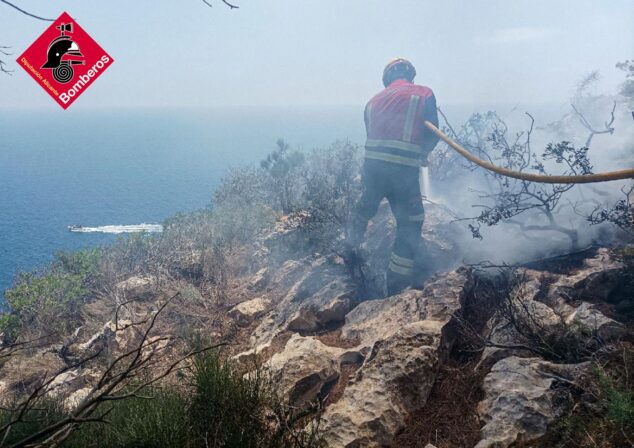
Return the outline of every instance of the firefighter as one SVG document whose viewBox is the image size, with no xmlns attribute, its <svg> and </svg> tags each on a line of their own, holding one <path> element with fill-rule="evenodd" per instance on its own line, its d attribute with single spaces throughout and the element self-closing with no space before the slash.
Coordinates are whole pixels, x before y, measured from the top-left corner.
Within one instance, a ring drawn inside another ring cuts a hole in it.
<svg viewBox="0 0 634 448">
<path fill-rule="evenodd" d="M 355 249 L 361 243 L 369 220 L 374 216 L 382 199 L 387 198 L 397 223 L 396 237 L 390 257 L 386 279 L 388 295 L 393 295 L 414 284 L 417 277 L 421 275 L 426 263 L 421 231 L 424 215 L 419 179 L 420 166 L 427 166 L 427 157 L 438 141 L 437 137 L 423 125 L 426 119 L 437 126 L 438 122 L 435 98 L 432 89 L 412 83 L 417 71 L 407 59 L 398 58 L 389 62 L 383 71 L 383 82 L 385 89 L 376 95 L 367 103 L 364 115 L 367 138 L 365 146 L 365 157 L 362 178 L 363 194 L 356 207 L 348 233 L 348 245 Z"/>
</svg>

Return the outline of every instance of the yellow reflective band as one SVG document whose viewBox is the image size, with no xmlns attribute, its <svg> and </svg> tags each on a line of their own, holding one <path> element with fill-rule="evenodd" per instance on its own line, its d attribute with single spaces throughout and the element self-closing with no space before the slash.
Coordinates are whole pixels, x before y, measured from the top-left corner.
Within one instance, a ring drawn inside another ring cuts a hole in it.
<svg viewBox="0 0 634 448">
<path fill-rule="evenodd" d="M 420 97 L 416 95 L 411 95 L 409 105 L 406 117 L 403 135 L 403 140 L 407 142 L 411 141 L 412 134 L 414 125 L 414 121 L 418 107 Z"/>
<path fill-rule="evenodd" d="M 373 151 L 367 149 L 365 155 L 366 158 L 380 160 L 393 163 L 409 166 L 416 167 L 420 167 L 420 160 L 414 159 Z"/>
<path fill-rule="evenodd" d="M 409 216 L 409 220 L 413 222 L 425 221 L 424 220 L 424 218 L 425 214 L 423 213 L 418 215 L 413 216 Z"/>
<path fill-rule="evenodd" d="M 409 276 L 413 274 L 414 270 L 411 268 L 406 268 L 395 264 L 394 262 L 390 261 L 388 268 L 391 271 L 405 276 Z"/>
<path fill-rule="evenodd" d="M 365 144 L 366 148 L 369 147 L 384 147 L 393 148 L 416 153 L 419 156 L 422 152 L 422 147 L 418 145 L 411 143 L 398 140 L 367 139 Z"/>
<path fill-rule="evenodd" d="M 414 265 L 414 260 L 405 258 L 398 255 L 392 252 L 391 255 L 391 260 L 395 263 L 404 267 L 413 267 Z"/>
</svg>

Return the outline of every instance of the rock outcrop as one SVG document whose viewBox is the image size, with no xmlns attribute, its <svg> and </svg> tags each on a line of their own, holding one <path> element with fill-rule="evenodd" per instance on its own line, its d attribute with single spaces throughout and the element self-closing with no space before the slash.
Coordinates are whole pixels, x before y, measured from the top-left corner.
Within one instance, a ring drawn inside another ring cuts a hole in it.
<svg viewBox="0 0 634 448">
<path fill-rule="evenodd" d="M 501 310 L 496 312 L 486 327 L 485 336 L 492 344 L 484 350 L 479 364 L 493 366 L 483 382 L 485 397 L 477 408 L 484 424 L 477 448 L 494 447 L 506 447 L 518 441 L 529 441 L 541 437 L 571 399 L 561 389 L 553 387 L 567 381 L 571 383 L 588 370 L 588 362 L 566 363 L 565 358 L 586 357 L 593 344 L 615 341 L 626 334 L 626 327 L 599 310 L 596 304 L 606 301 L 619 285 L 619 275 L 623 274 L 624 265 L 611 257 L 608 249 L 591 250 L 576 266 L 561 270 L 520 269 L 517 273 L 522 280 L 513 290 Z M 568 338 L 567 345 L 559 348 L 536 344 L 531 351 L 531 333 L 549 343 L 559 336 Z M 559 364 L 534 356 L 541 352 L 547 357 L 560 357 Z"/>
<path fill-rule="evenodd" d="M 322 394 L 327 386 L 338 379 L 340 370 L 340 364 L 344 355 L 344 349 L 327 346 L 314 337 L 304 337 L 296 334 L 287 342 L 283 351 L 272 356 L 270 360 L 264 366 L 266 370 L 270 372 L 272 378 L 279 387 L 281 392 L 285 394 L 293 405 L 300 406 L 314 400 Z"/>
<path fill-rule="evenodd" d="M 478 409 L 485 423 L 481 430 L 481 439 L 475 448 L 490 448 L 507 447 L 517 441 L 529 441 L 542 436 L 553 421 L 560 416 L 566 404 L 572 401 L 563 389 L 555 389 L 552 385 L 562 381 L 571 381 L 577 378 L 587 370 L 588 363 L 572 365 L 550 363 L 538 358 L 522 358 L 511 356 L 496 363 L 484 380 L 483 387 L 485 396 Z"/>
<path fill-rule="evenodd" d="M 440 367 L 448 360 L 459 337 L 466 306 L 479 307 L 474 291 L 479 278 L 471 268 L 455 267 L 457 251 L 445 211 L 439 207 L 428 207 L 423 235 L 439 271 L 419 287 L 385 299 L 382 288 L 389 252 L 394 236 L 394 222 L 384 203 L 369 228 L 363 251 L 368 256 L 364 267 L 370 293 L 362 297 L 343 259 L 335 254 L 321 254 L 290 250 L 303 245 L 302 224 L 312 217 L 305 211 L 285 218 L 257 244 L 248 274 L 233 280 L 221 316 L 237 348 L 230 354 L 243 367 L 263 366 L 292 406 L 301 407 L 318 399 L 323 404 L 319 428 L 330 448 L 388 447 L 410 422 L 410 417 L 426 407 Z M 520 280 L 505 299 L 490 305 L 483 330 L 475 336 L 488 343 L 474 364 L 481 373 L 483 398 L 476 408 L 482 423 L 478 448 L 503 447 L 541 437 L 571 399 L 559 386 L 588 370 L 587 363 L 555 361 L 531 349 L 524 334 L 509 321 L 509 308 L 519 320 L 529 321 L 546 334 L 563 326 L 588 332 L 605 342 L 620 338 L 627 329 L 601 307 L 617 288 L 624 266 L 604 248 L 584 255 L 577 265 L 563 269 L 550 269 L 534 265 L 518 270 Z M 134 337 L 130 323 L 153 313 L 153 302 L 164 287 L 152 278 L 133 277 L 117 284 L 115 292 L 119 302 L 134 298 L 144 303 L 142 307 L 119 315 L 116 325 L 111 314 L 89 329 L 83 329 L 61 349 L 43 348 L 27 357 L 12 358 L 0 368 L 0 392 L 26 390 L 39 372 L 62 368 L 84 353 L 103 350 L 111 354 L 122 353 Z M 98 373 L 70 369 L 53 384 L 56 393 L 63 394 L 69 407 L 85 397 Z M 181 330 L 175 322 L 157 332 L 167 340 Z M 190 288 L 199 297 L 198 289 L 182 280 L 174 289 Z M 187 265 L 191 272 L 203 271 L 202 267 Z M 422 446 L 435 440 L 420 440 Z"/>
<path fill-rule="evenodd" d="M 331 446 L 387 446 L 397 432 L 404 429 L 406 416 L 423 406 L 434 382 L 437 365 L 441 357 L 450 350 L 453 339 L 449 326 L 453 313 L 460 309 L 470 287 L 471 275 L 470 271 L 463 269 L 434 277 L 423 291 L 414 290 L 386 299 L 361 303 L 347 318 L 341 336 L 360 340 L 358 350 L 365 355 L 364 362 L 346 386 L 340 399 L 326 408 L 322 418 L 321 426 L 324 436 Z"/>
<path fill-rule="evenodd" d="M 275 275 L 269 285 L 278 297 L 256 327 L 251 340 L 253 348 L 236 356 L 237 360 L 248 361 L 259 355 L 271 355 L 264 365 L 293 405 L 297 406 L 319 398 L 327 403 L 320 425 L 322 433 L 331 446 L 385 446 L 404 425 L 408 414 L 423 406 L 434 382 L 437 364 L 450 350 L 455 337 L 450 324 L 453 316 L 462 306 L 472 283 L 471 271 L 464 268 L 435 276 L 422 290 L 408 290 L 398 295 L 384 299 L 364 301 L 358 304 L 353 301 L 353 289 L 339 260 L 322 258 L 307 262 L 288 262 L 280 267 L 283 276 Z M 273 340 L 290 331 L 292 335 L 281 348 L 272 351 Z M 333 325 L 339 327 L 336 338 L 329 338 L 327 346 L 316 333 L 332 332 Z M 330 395 L 336 384 L 339 390 L 336 397 Z"/>
</svg>

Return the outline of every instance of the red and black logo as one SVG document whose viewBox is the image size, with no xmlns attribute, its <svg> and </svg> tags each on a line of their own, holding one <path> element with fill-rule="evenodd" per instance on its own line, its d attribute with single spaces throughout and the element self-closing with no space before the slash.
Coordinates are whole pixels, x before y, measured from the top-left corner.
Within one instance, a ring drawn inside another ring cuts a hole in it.
<svg viewBox="0 0 634 448">
<path fill-rule="evenodd" d="M 63 13 L 16 61 L 65 109 L 71 104 L 112 64 L 113 60 L 67 13 Z"/>
</svg>

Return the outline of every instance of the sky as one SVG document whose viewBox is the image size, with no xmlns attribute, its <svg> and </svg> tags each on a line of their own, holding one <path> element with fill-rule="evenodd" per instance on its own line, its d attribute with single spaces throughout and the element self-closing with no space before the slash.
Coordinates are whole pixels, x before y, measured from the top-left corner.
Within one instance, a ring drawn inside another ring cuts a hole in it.
<svg viewBox="0 0 634 448">
<path fill-rule="evenodd" d="M 408 57 L 418 69 L 417 82 L 432 87 L 440 103 L 538 103 L 567 101 L 579 79 L 592 70 L 601 70 L 603 89 L 613 89 L 624 77 L 614 66 L 616 62 L 634 58 L 634 1 L 630 0 L 432 0 L 234 0 L 240 8 L 231 10 L 217 0 L 209 0 L 214 5 L 212 9 L 199 0 L 138 0 L 133 2 L 118 0 L 10 0 L 21 7 L 38 15 L 54 18 L 66 10 L 116 61 L 75 103 L 72 109 L 150 107 L 154 108 L 276 106 L 284 107 L 354 105 L 364 104 L 371 95 L 381 89 L 381 71 L 388 60 L 396 56 Z M 14 61 L 48 25 L 44 22 L 32 19 L 0 3 L 0 45 L 11 45 L 14 56 L 6 58 L 14 76 L 0 76 L 0 108 L 62 110 Z"/>
</svg>

